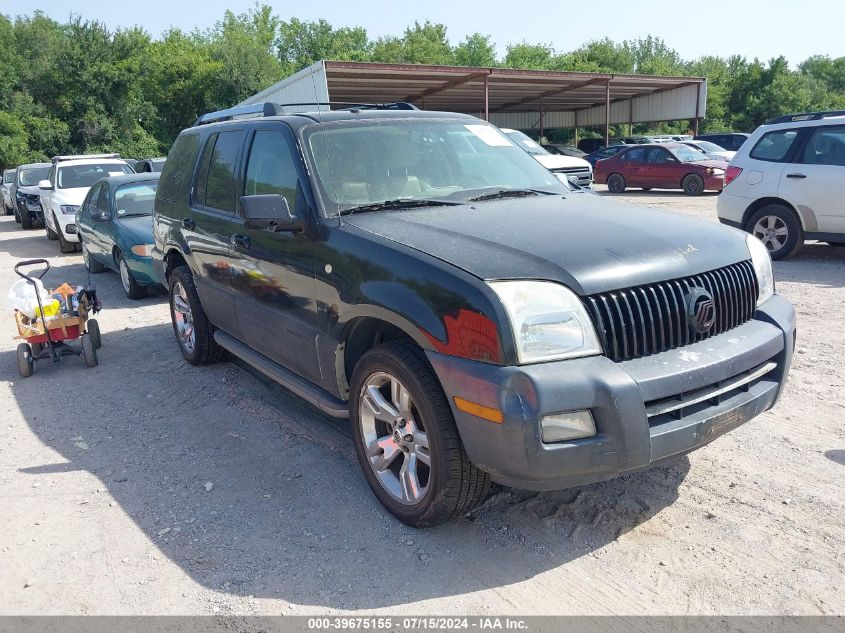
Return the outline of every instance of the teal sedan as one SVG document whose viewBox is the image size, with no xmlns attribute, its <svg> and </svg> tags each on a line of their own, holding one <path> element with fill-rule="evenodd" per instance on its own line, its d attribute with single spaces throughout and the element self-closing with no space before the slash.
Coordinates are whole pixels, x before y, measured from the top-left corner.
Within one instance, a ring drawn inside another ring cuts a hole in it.
<svg viewBox="0 0 845 633">
<path fill-rule="evenodd" d="M 111 269 L 119 273 L 125 293 L 131 299 L 144 298 L 150 287 L 158 285 L 150 256 L 153 243 L 152 212 L 159 177 L 158 173 L 130 174 L 103 178 L 94 183 L 76 214 L 76 225 L 85 265 L 92 274 Z"/>
</svg>

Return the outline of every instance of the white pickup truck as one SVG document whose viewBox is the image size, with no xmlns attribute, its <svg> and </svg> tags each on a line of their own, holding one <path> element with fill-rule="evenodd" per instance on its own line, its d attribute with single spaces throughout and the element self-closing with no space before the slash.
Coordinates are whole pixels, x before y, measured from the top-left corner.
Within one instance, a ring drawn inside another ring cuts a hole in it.
<svg viewBox="0 0 845 633">
<path fill-rule="evenodd" d="M 562 175 L 582 188 L 590 188 L 594 177 L 592 167 L 588 161 L 580 158 L 562 155 L 552 154 L 535 141 L 522 132 L 512 129 L 502 128 L 501 131 L 544 166 L 554 173 Z"/>
</svg>

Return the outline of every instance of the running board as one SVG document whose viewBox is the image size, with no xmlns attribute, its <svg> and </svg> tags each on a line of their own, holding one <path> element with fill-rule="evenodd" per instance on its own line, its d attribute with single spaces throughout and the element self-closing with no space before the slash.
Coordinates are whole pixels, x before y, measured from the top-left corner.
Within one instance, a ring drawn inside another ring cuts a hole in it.
<svg viewBox="0 0 845 633">
<path fill-rule="evenodd" d="M 349 418 L 349 412 L 348 405 L 312 383 L 304 379 L 220 330 L 215 330 L 214 339 L 216 343 L 274 381 L 310 403 L 325 413 L 336 418 Z"/>
</svg>

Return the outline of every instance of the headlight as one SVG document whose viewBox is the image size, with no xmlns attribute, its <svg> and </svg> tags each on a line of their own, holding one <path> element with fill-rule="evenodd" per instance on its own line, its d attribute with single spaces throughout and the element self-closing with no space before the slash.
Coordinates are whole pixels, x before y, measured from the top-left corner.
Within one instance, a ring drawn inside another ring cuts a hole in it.
<svg viewBox="0 0 845 633">
<path fill-rule="evenodd" d="M 130 249 L 132 253 L 138 256 L 147 257 L 151 255 L 151 252 L 154 246 L 153 244 L 146 244 L 142 245 L 133 245 Z"/>
<path fill-rule="evenodd" d="M 79 209 L 81 205 L 60 205 L 61 210 L 63 214 L 71 215 L 76 213 Z"/>
<path fill-rule="evenodd" d="M 760 240 L 749 233 L 746 237 L 746 241 L 756 275 L 759 287 L 759 293 L 757 303 L 757 307 L 773 296 L 775 288 L 771 259 L 767 248 Z"/>
<path fill-rule="evenodd" d="M 720 176 L 725 174 L 725 170 L 723 169 L 718 168 L 714 168 L 712 173 L 715 175 Z"/>
<path fill-rule="evenodd" d="M 489 284 L 502 302 L 513 330 L 519 364 L 579 357 L 600 354 L 602 350 L 591 321 L 581 301 L 570 289 L 556 283 L 540 281 L 502 281 Z"/>
</svg>

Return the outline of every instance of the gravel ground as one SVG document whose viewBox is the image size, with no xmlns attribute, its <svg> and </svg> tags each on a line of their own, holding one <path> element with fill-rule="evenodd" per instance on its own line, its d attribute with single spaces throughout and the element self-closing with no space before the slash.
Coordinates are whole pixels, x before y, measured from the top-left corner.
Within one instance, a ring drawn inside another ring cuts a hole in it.
<svg viewBox="0 0 845 633">
<path fill-rule="evenodd" d="M 107 272 L 94 278 L 105 308 L 99 317 L 104 339 L 99 368 L 86 370 L 78 357 L 55 366 L 39 363 L 34 377 L 22 381 L 16 372 L 12 315 L 7 309 L 0 358 L 0 614 L 305 614 L 356 611 L 414 614 L 845 614 L 845 432 L 845 371 L 845 249 L 810 244 L 795 259 L 774 265 L 779 289 L 796 305 L 799 319 L 798 350 L 785 395 L 777 407 L 695 453 L 649 471 L 582 488 L 549 493 L 500 489 L 473 514 L 440 528 L 417 532 L 391 519 L 375 500 L 360 473 L 346 429 L 296 398 L 233 364 L 194 369 L 183 362 L 174 342 L 164 295 L 133 303 L 123 297 L 117 274 Z M 60 255 L 42 231 L 22 232 L 10 217 L 0 219 L 0 289 L 14 281 L 13 262 L 22 258 L 49 257 L 54 266 L 47 280 L 81 283 L 85 277 L 80 255 Z M 715 195 L 693 198 L 651 191 L 618 197 L 715 220 Z"/>
</svg>

